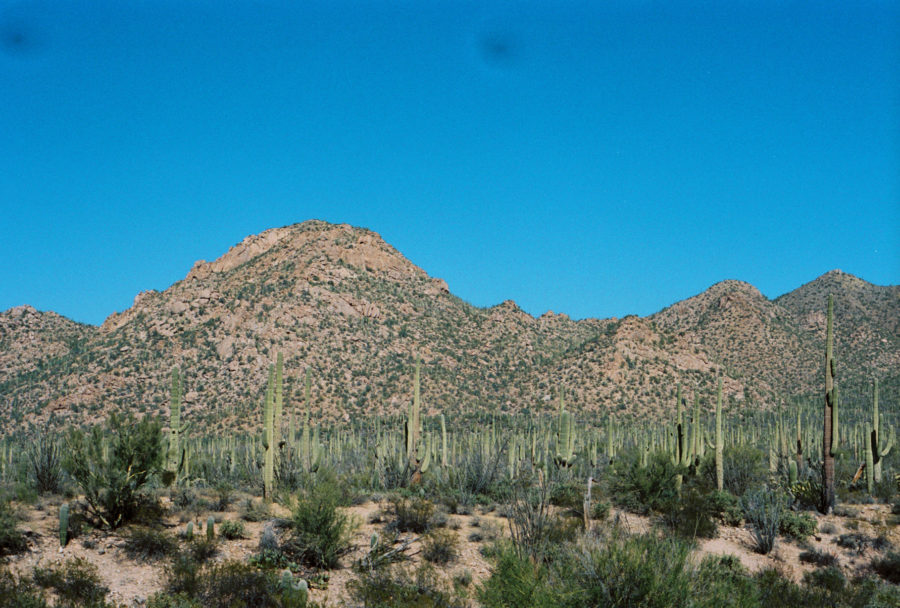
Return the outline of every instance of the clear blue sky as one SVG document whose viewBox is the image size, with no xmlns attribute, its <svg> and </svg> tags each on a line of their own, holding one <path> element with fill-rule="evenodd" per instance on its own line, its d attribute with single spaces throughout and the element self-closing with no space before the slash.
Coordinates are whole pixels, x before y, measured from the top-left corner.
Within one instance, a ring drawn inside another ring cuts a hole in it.
<svg viewBox="0 0 900 608">
<path fill-rule="evenodd" d="M 549 309 L 579 318 L 649 314 L 726 278 L 746 279 L 772 298 L 837 267 L 880 285 L 900 283 L 900 8 L 897 2 L 450 2 L 428 1 L 299 2 L 0 0 L 0 310 L 25 303 L 93 324 L 128 306 L 141 289 L 163 289 L 185 276 L 195 259 L 214 259 L 248 234 L 313 218 L 372 228 L 431 275 L 446 279 L 454 293 L 481 307 L 511 298 L 533 315 Z"/>
</svg>

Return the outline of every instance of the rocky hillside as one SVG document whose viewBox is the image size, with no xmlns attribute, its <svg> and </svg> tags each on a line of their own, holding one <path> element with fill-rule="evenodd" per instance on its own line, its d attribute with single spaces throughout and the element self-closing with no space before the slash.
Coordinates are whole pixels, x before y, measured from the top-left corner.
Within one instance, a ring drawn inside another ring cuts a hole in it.
<svg viewBox="0 0 900 608">
<path fill-rule="evenodd" d="M 549 409 L 561 388 L 572 406 L 593 412 L 652 413 L 671 407 L 676 381 L 707 396 L 718 368 L 722 371 L 731 403 L 769 405 L 817 386 L 822 347 L 825 294 L 830 290 L 837 298 L 838 349 L 845 367 L 858 366 L 858 373 L 890 377 L 900 362 L 900 287 L 877 287 L 835 271 L 771 302 L 748 284 L 728 280 L 650 317 L 572 321 L 566 315 L 547 313 L 535 319 L 509 301 L 490 308 L 476 308 L 452 295 L 444 281 L 432 278 L 369 230 L 311 221 L 250 236 L 214 262 L 197 261 L 185 278 L 164 291 L 139 293 L 130 309 L 109 317 L 100 328 L 79 325 L 56 315 L 22 307 L 0 313 L 0 422 L 6 430 L 34 424 L 95 421 L 113 408 L 152 413 L 166 408 L 168 373 L 177 364 L 185 375 L 187 415 L 210 430 L 255 425 L 268 367 L 280 350 L 285 356 L 287 384 L 297 404 L 306 367 L 313 373 L 313 403 L 322 417 L 344 420 L 367 414 L 398 411 L 410 398 L 413 360 L 423 357 L 423 396 L 430 410 L 453 414 L 488 409 L 509 411 Z"/>
</svg>

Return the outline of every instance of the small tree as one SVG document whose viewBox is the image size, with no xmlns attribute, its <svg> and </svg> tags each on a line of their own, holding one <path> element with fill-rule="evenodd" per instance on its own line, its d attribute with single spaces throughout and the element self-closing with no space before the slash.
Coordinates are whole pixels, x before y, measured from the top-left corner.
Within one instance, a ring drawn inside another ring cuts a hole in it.
<svg viewBox="0 0 900 608">
<path fill-rule="evenodd" d="M 120 416 L 112 414 L 104 427 L 96 426 L 86 433 L 75 429 L 67 436 L 65 467 L 84 493 L 89 512 L 104 526 L 114 529 L 134 518 L 140 503 L 140 490 L 160 468 L 162 457 L 162 434 L 160 421 L 156 418 L 145 417 L 136 423 L 131 416 Z"/>
</svg>

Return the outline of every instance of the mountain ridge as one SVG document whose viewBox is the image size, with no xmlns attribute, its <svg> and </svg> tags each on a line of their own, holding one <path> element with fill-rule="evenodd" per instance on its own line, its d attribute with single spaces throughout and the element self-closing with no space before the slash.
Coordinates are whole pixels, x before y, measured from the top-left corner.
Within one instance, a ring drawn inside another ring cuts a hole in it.
<svg viewBox="0 0 900 608">
<path fill-rule="evenodd" d="M 398 412 L 410 397 L 413 360 L 423 357 L 423 394 L 430 412 L 463 413 L 480 410 L 549 411 L 554 396 L 563 390 L 571 406 L 586 412 L 654 415 L 670 408 L 677 382 L 708 397 L 713 377 L 722 370 L 731 406 L 753 403 L 765 407 L 814 389 L 819 365 L 821 297 L 824 289 L 838 290 L 838 352 L 846 352 L 845 361 L 889 380 L 900 362 L 898 337 L 884 334 L 900 327 L 900 286 L 877 286 L 835 270 L 771 301 L 747 282 L 729 279 L 645 317 L 576 320 L 549 311 L 535 318 L 511 300 L 480 309 L 453 295 L 443 280 L 431 277 L 371 230 L 313 220 L 248 236 L 214 261 L 197 260 L 184 278 L 164 290 L 139 292 L 130 308 L 110 315 L 99 327 L 79 324 L 58 315 L 19 307 L 0 313 L 0 372 L 0 424 L 8 429 L 10 425 L 97 421 L 110 409 L 165 410 L 168 372 L 178 364 L 186 377 L 186 410 L 215 428 L 256 416 L 261 387 L 278 350 L 284 352 L 289 385 L 298 387 L 307 367 L 313 370 L 315 405 L 325 418 L 348 420 L 361 415 Z M 852 332 L 841 334 L 842 322 Z"/>
</svg>

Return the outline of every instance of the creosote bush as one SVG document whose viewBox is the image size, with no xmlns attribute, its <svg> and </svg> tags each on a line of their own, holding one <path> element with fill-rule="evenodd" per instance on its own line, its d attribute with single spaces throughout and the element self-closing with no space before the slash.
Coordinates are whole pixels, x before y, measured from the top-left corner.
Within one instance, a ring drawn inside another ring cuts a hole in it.
<svg viewBox="0 0 900 608">
<path fill-rule="evenodd" d="M 293 510 L 289 531 L 281 546 L 281 550 L 288 558 L 315 568 L 333 569 L 339 565 L 339 558 L 349 551 L 351 535 L 355 525 L 346 514 L 339 510 L 340 491 L 335 482 L 325 480 L 312 486 L 299 496 Z"/>
<path fill-rule="evenodd" d="M 219 529 L 222 536 L 229 540 L 244 538 L 245 532 L 245 527 L 242 521 L 236 520 L 227 520 L 222 522 Z"/>
<path fill-rule="evenodd" d="M 456 532 L 446 529 L 437 529 L 430 532 L 424 537 L 422 551 L 422 555 L 424 559 L 434 564 L 441 565 L 446 565 L 456 560 L 458 555 L 458 536 Z"/>
<path fill-rule="evenodd" d="M 38 586 L 53 589 L 61 600 L 78 605 L 85 605 L 97 608 L 105 606 L 105 599 L 110 589 L 103 585 L 98 573 L 97 567 L 83 558 L 74 558 L 69 560 L 59 568 L 35 568 L 33 576 L 34 581 Z"/>
<path fill-rule="evenodd" d="M 678 498 L 675 479 L 678 475 L 686 472 L 685 468 L 672 463 L 669 453 L 657 452 L 650 456 L 646 466 L 641 466 L 636 454 L 626 460 L 614 463 L 612 478 L 610 482 L 613 499 L 618 505 L 630 511 L 640 514 L 646 514 L 652 511 L 659 512 L 667 510 Z"/>
<path fill-rule="evenodd" d="M 416 497 L 407 498 L 398 496 L 391 499 L 390 504 L 391 511 L 394 518 L 390 527 L 400 532 L 424 533 L 428 530 L 435 512 L 434 504 L 424 498 Z"/>
<path fill-rule="evenodd" d="M 0 557 L 7 555 L 17 554 L 26 551 L 28 547 L 28 543 L 22 531 L 18 528 L 19 518 L 9 501 L 0 498 Z"/>
<path fill-rule="evenodd" d="M 175 538 L 165 532 L 145 527 L 137 527 L 131 530 L 125 541 L 125 552 L 133 559 L 141 558 L 155 560 L 174 555 L 178 549 L 178 544 Z"/>
</svg>

